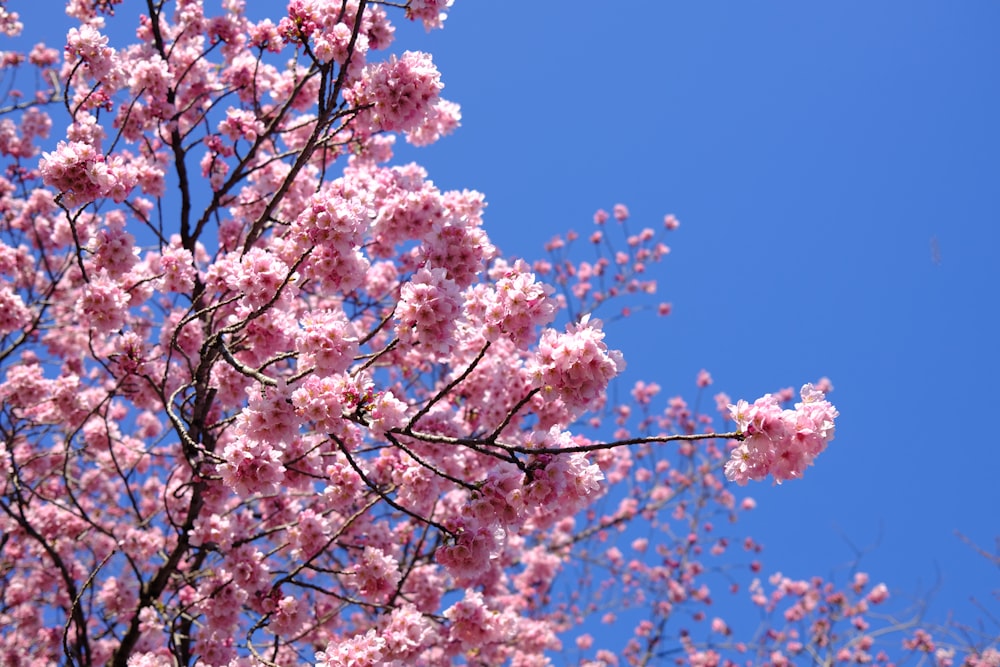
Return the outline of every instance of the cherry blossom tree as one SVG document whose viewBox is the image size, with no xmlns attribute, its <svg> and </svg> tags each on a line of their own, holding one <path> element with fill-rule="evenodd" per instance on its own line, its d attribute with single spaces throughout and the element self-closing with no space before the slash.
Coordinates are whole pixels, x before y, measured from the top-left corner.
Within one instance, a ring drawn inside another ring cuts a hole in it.
<svg viewBox="0 0 1000 667">
<path fill-rule="evenodd" d="M 607 389 L 626 363 L 606 339 L 601 319 L 652 306 L 650 268 L 668 255 L 664 237 L 679 224 L 675 218 L 630 234 L 625 206 L 597 212 L 587 241 L 571 233 L 548 244 L 549 258 L 535 262 L 500 255 L 482 226 L 486 198 L 474 190 L 441 192 L 418 164 L 394 164 L 395 141 L 425 146 L 453 132 L 461 119 L 429 54 L 396 49 L 393 22 L 417 21 L 428 30 L 442 28 L 452 0 L 291 0 L 282 15 L 252 19 L 243 0 L 207 10 L 200 0 L 146 0 L 137 26 L 121 27 L 121 0 L 69 0 L 64 8 L 77 25 L 28 49 L 2 52 L 0 280 L 0 665 L 540 665 L 564 662 L 592 665 L 748 662 L 882 662 L 907 654 L 932 655 L 938 664 L 1000 664 L 995 646 L 972 642 L 957 652 L 919 627 L 884 651 L 868 617 L 888 591 L 858 571 L 848 583 L 752 577 L 741 592 L 775 621 L 739 642 L 724 619 L 710 617 L 708 575 L 735 540 L 715 529 L 754 507 L 726 482 L 797 479 L 835 436 L 827 379 L 748 402 L 717 395 L 718 414 L 698 414 L 679 396 L 657 408 L 658 385 L 638 382 L 624 405 L 609 403 Z M 585 630 L 587 622 L 625 609 L 642 612 L 631 638 L 606 648 Z M 0 28 L 9 37 L 43 34 L 0 2 Z M 615 545 L 639 523 L 655 537 Z M 597 259 L 575 260 L 579 245 L 592 245 Z M 892 619 L 877 627 L 905 631 L 909 625 Z M 749 537 L 740 544 L 752 557 L 760 549 Z M 111 39 L 134 28 L 133 44 Z"/>
</svg>

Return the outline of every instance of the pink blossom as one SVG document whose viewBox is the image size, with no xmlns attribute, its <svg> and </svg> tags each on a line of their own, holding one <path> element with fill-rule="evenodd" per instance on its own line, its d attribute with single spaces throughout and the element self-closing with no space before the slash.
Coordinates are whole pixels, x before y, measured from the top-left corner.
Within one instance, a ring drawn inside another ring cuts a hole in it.
<svg viewBox="0 0 1000 667">
<path fill-rule="evenodd" d="M 106 219 L 106 226 L 98 230 L 93 243 L 94 259 L 93 265 L 100 270 L 106 270 L 110 276 L 117 278 L 130 271 L 137 261 L 137 249 L 135 245 L 135 238 L 125 230 L 125 216 L 109 214 Z"/>
<path fill-rule="evenodd" d="M 455 282 L 448 278 L 445 269 L 420 269 L 401 289 L 400 301 L 395 314 L 398 321 L 397 330 L 401 342 L 419 348 L 420 353 L 432 358 L 448 354 L 453 347 L 455 325 L 461 306 L 458 288 Z"/>
<path fill-rule="evenodd" d="M 386 640 L 376 634 L 375 630 L 371 629 L 364 634 L 338 641 L 331 641 L 323 651 L 316 653 L 315 660 L 316 667 L 378 667 L 385 664 L 383 660 L 386 650 Z"/>
<path fill-rule="evenodd" d="M 376 175 L 389 182 L 385 184 L 386 191 L 381 198 L 374 222 L 374 230 L 378 244 L 373 250 L 379 255 L 390 256 L 394 246 L 409 240 L 422 240 L 432 233 L 438 226 L 444 224 L 449 212 L 444 198 L 434 185 L 426 179 L 426 172 L 415 165 L 385 170 Z"/>
<path fill-rule="evenodd" d="M 381 549 L 367 546 L 353 570 L 352 584 L 364 598 L 378 603 L 385 602 L 395 592 L 401 578 L 398 561 L 392 556 L 384 553 Z"/>
<path fill-rule="evenodd" d="M 395 660 L 405 661 L 418 654 L 421 649 L 438 639 L 436 630 L 433 623 L 416 609 L 412 604 L 405 603 L 393 609 L 380 634 L 386 643 L 385 647 L 387 655 Z"/>
<path fill-rule="evenodd" d="M 526 264 L 518 259 L 496 283 L 495 298 L 487 305 L 485 316 L 488 335 L 492 340 L 502 334 L 508 336 L 517 347 L 525 346 L 536 337 L 536 328 L 547 324 L 554 318 L 555 306 L 550 297 L 553 290 L 550 286 L 537 282 L 534 274 L 529 272 Z"/>
<path fill-rule="evenodd" d="M 632 396 L 638 405 L 649 405 L 653 398 L 661 391 L 661 387 L 655 383 L 647 383 L 640 380 L 636 382 L 631 392 Z"/>
<path fill-rule="evenodd" d="M 98 80 L 103 79 L 111 70 L 114 65 L 115 50 L 107 46 L 109 37 L 101 34 L 93 24 L 86 23 L 77 28 L 71 28 L 67 34 L 66 52 L 71 56 L 80 58 L 91 77 Z"/>
<path fill-rule="evenodd" d="M 902 643 L 904 648 L 911 650 L 915 650 L 928 653 L 934 652 L 936 647 L 932 637 L 928 632 L 922 629 L 916 629 L 912 636 L 904 639 Z"/>
<path fill-rule="evenodd" d="M 752 406 L 741 400 L 730 406 L 731 415 L 739 431 L 746 435 L 745 440 L 733 449 L 730 460 L 726 465 L 726 477 L 743 485 L 749 480 L 760 480 L 770 473 L 777 483 L 799 477 L 834 436 L 834 420 L 838 414 L 836 410 L 813 385 L 807 384 L 801 390 L 802 402 L 795 405 L 795 410 L 781 410 L 778 399 L 769 394 L 757 400 Z"/>
<path fill-rule="evenodd" d="M 162 275 L 162 289 L 169 292 L 184 293 L 193 287 L 195 278 L 197 274 L 191 252 L 181 246 L 179 237 L 172 240 L 171 244 L 164 249 L 159 259 L 159 269 Z"/>
<path fill-rule="evenodd" d="M 447 15 L 446 12 L 452 5 L 455 0 L 412 0 L 407 6 L 407 17 L 411 20 L 419 20 L 423 23 L 427 31 L 437 28 L 442 28 Z"/>
<path fill-rule="evenodd" d="M 399 58 L 392 56 L 388 62 L 367 65 L 360 82 L 353 92 L 355 103 L 362 107 L 372 107 L 369 116 L 373 130 L 406 131 L 417 129 L 432 112 L 442 86 L 439 74 L 428 54 L 407 51 Z"/>
<path fill-rule="evenodd" d="M 600 481 L 605 477 L 596 464 L 590 463 L 580 452 L 562 456 L 542 456 L 538 461 L 538 466 L 532 473 L 530 481 L 525 485 L 524 496 L 526 502 L 537 507 L 539 515 L 535 520 L 541 525 L 573 513 L 584 506 L 600 493 Z M 551 445 L 558 446 L 560 442 L 568 445 L 572 444 L 564 434 L 560 434 Z"/>
<path fill-rule="evenodd" d="M 480 592 L 467 590 L 464 599 L 458 602 L 445 611 L 443 615 L 451 622 L 450 633 L 451 637 L 460 642 L 464 648 L 482 647 L 487 644 L 495 642 L 502 638 L 503 627 L 500 622 L 500 617 L 486 606 L 483 596 Z"/>
<path fill-rule="evenodd" d="M 300 362 L 307 367 L 312 366 L 318 373 L 331 374 L 345 371 L 353 362 L 359 348 L 357 334 L 354 326 L 340 310 L 324 310 L 304 314 L 300 323 L 302 328 L 296 340 L 296 348 L 300 355 Z"/>
<path fill-rule="evenodd" d="M 873 604 L 879 604 L 885 601 L 889 596 L 888 587 L 883 583 L 879 583 L 867 594 L 866 599 Z"/>
<path fill-rule="evenodd" d="M 16 12 L 10 12 L 4 7 L 0 7 L 0 32 L 9 37 L 15 37 L 21 33 L 23 25 L 20 21 L 20 15 Z"/>
<path fill-rule="evenodd" d="M 275 611 L 270 619 L 269 630 L 281 637 L 291 638 L 295 636 L 309 619 L 309 612 L 297 597 L 287 594 L 278 601 Z"/>
<path fill-rule="evenodd" d="M 435 220 L 430 232 L 424 236 L 423 245 L 415 251 L 415 258 L 419 263 L 427 266 L 444 268 L 450 277 L 461 289 L 470 286 L 482 270 L 485 262 L 495 257 L 496 250 L 481 227 L 481 210 L 484 203 L 481 193 L 467 191 L 461 193 L 453 192 L 442 195 L 441 202 L 445 207 L 445 215 L 439 223 Z"/>
<path fill-rule="evenodd" d="M 374 435 L 380 435 L 391 429 L 401 428 L 407 422 L 407 416 L 411 411 L 408 405 L 397 397 L 390 391 L 382 391 L 375 394 L 369 406 L 369 425 Z"/>
<path fill-rule="evenodd" d="M 44 152 L 39 168 L 44 181 L 62 194 L 62 201 L 68 207 L 73 208 L 107 196 L 120 185 L 114 170 L 110 169 L 103 157 L 90 144 L 78 142 L 64 142 L 60 141 L 54 152 Z"/>
<path fill-rule="evenodd" d="M 313 51 L 317 59 L 321 62 L 329 62 L 333 61 L 343 65 L 350 59 L 349 71 L 352 78 L 358 78 L 365 63 L 366 54 L 369 49 L 369 37 L 362 32 L 354 41 L 353 51 L 351 47 L 353 31 L 346 23 L 341 22 L 314 35 L 314 46 Z"/>
<path fill-rule="evenodd" d="M 253 248 L 240 258 L 238 267 L 227 283 L 230 288 L 242 294 L 241 303 L 251 309 L 258 309 L 278 296 L 279 289 L 294 289 L 285 283 L 289 271 L 287 265 L 273 253 L 257 248 Z"/>
<path fill-rule="evenodd" d="M 935 652 L 934 657 L 935 665 L 938 667 L 952 667 L 954 660 L 955 650 L 953 649 L 938 648 Z"/>
<path fill-rule="evenodd" d="M 143 653 L 133 653 L 128 659 L 127 663 L 128 667 L 172 667 L 174 664 L 174 660 L 168 653 L 145 652 Z"/>
<path fill-rule="evenodd" d="M 408 142 L 416 146 L 425 146 L 434 143 L 444 136 L 450 135 L 460 126 L 461 112 L 458 104 L 439 98 L 420 125 L 407 133 L 406 138 Z"/>
<path fill-rule="evenodd" d="M 0 336 L 4 336 L 10 333 L 28 325 L 32 318 L 32 313 L 25 305 L 22 299 L 8 284 L 0 283 Z"/>
<path fill-rule="evenodd" d="M 245 438 L 241 438 L 225 446 L 222 455 L 224 462 L 218 468 L 224 482 L 238 494 L 244 497 L 255 494 L 268 494 L 276 492 L 286 470 L 281 463 L 281 453 L 266 443 Z"/>
<path fill-rule="evenodd" d="M 584 317 L 579 324 L 567 326 L 566 333 L 560 334 L 550 329 L 545 330 L 539 343 L 537 355 L 533 372 L 545 392 L 552 392 L 573 409 L 581 410 L 595 404 L 600 398 L 609 381 L 625 368 L 624 358 L 619 351 L 609 350 L 603 341 L 604 334 L 601 328 L 601 321 Z"/>
<path fill-rule="evenodd" d="M 120 329 L 124 324 L 127 313 L 126 309 L 131 297 L 109 275 L 106 270 L 101 270 L 97 275 L 93 276 L 84 289 L 77 304 L 77 308 L 85 323 L 99 333 L 106 333 Z"/>
<path fill-rule="evenodd" d="M 475 528 L 465 529 L 455 538 L 454 544 L 440 547 L 435 554 L 437 562 L 446 567 L 451 574 L 460 582 L 469 582 L 486 573 L 491 566 L 491 561 L 498 553 L 499 540 L 497 531 L 484 526 Z"/>
<path fill-rule="evenodd" d="M 441 190 L 420 165 L 397 161 L 396 149 L 427 145 L 454 131 L 462 119 L 429 55 L 399 48 L 381 57 L 396 37 L 390 14 L 440 28 L 453 0 L 376 3 L 353 0 L 288 0 L 283 16 L 256 20 L 266 4 L 237 0 L 159 2 L 130 29 L 118 0 L 67 0 L 64 9 L 74 22 L 61 53 L 40 43 L 0 54 L 7 87 L 0 124 L 0 376 L 0 664 L 111 663 L 125 656 L 133 667 L 186 663 L 240 667 L 299 664 L 311 656 L 324 666 L 499 665 L 538 667 L 567 658 L 593 667 L 665 660 L 707 665 L 769 659 L 781 665 L 826 641 L 822 654 L 836 656 L 835 614 L 849 660 L 868 661 L 881 627 L 867 609 L 886 600 L 887 589 L 858 576 L 844 592 L 819 580 L 772 579 L 773 592 L 751 584 L 751 602 L 776 619 L 755 645 L 703 641 L 732 631 L 712 615 L 707 578 L 739 532 L 725 525 L 755 503 L 737 500 L 718 477 L 720 465 L 737 480 L 797 477 L 833 437 L 836 411 L 824 398 L 830 382 L 823 378 L 790 410 L 791 390 L 733 406 L 737 437 L 662 443 L 674 434 L 712 436 L 713 417 L 679 396 L 656 409 L 660 386 L 640 381 L 617 392 L 609 384 L 625 367 L 591 312 L 600 307 L 626 318 L 654 305 L 653 265 L 671 252 L 650 226 L 631 234 L 625 205 L 595 212 L 591 233 L 568 230 L 545 244 L 550 256 L 533 263 L 500 255 L 484 228 L 486 197 L 475 190 Z M 615 624 L 622 641 L 617 655 L 579 627 L 591 617 Z M 750 578 L 763 570 L 757 541 L 745 538 Z M 21 21 L 0 2 L 0 33 L 17 33 Z M 522 112 L 509 128 L 527 137 L 536 118 Z M 986 649 L 966 662 L 996 662 Z"/>
<path fill-rule="evenodd" d="M 340 383 L 333 376 L 322 376 L 310 375 L 302 385 L 294 391 L 291 398 L 296 414 L 306 421 L 311 422 L 316 430 L 323 433 L 330 433 L 338 430 L 340 421 L 343 417 L 344 408 L 341 402 Z"/>
<path fill-rule="evenodd" d="M 727 636 L 731 634 L 731 631 L 727 624 L 720 618 L 715 617 L 712 621 L 711 626 L 713 632 Z"/>
</svg>

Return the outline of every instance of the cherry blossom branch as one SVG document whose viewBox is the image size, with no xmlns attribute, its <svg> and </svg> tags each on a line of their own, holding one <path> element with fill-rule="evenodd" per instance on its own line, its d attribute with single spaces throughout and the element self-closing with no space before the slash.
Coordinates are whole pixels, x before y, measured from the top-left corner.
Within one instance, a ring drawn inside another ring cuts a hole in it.
<svg viewBox="0 0 1000 667">
<path fill-rule="evenodd" d="M 446 535 L 453 535 L 454 533 L 442 525 L 434 521 L 428 517 L 424 517 L 419 514 L 408 509 L 398 503 L 388 496 L 386 492 L 373 482 L 369 478 L 360 467 L 347 449 L 346 445 L 338 438 L 332 435 L 328 436 L 335 442 L 354 472 L 358 475 L 368 488 L 393 508 L 411 517 L 419 522 L 428 524 L 433 526 Z"/>
<path fill-rule="evenodd" d="M 397 438 L 390 431 L 385 434 L 386 439 L 410 457 L 420 465 L 434 474 L 471 491 L 477 491 L 482 484 L 474 484 L 453 476 L 436 467 L 425 461 L 410 448 L 406 446 Z"/>
<path fill-rule="evenodd" d="M 18 491 L 18 510 L 15 514 L 5 502 L 0 501 L 0 508 L 25 531 L 28 535 L 38 543 L 52 561 L 59 573 L 70 599 L 75 599 L 79 596 L 73 577 L 61 556 L 49 542 L 35 528 L 24 514 L 24 499 Z M 73 606 L 67 613 L 67 624 L 64 628 L 63 641 L 66 657 L 72 659 L 74 652 L 80 664 L 90 664 L 90 645 L 88 639 L 86 620 L 81 607 Z M 66 645 L 66 638 L 70 623 L 76 627 L 76 647 L 71 651 Z"/>
<path fill-rule="evenodd" d="M 483 358 L 490 347 L 491 343 L 488 340 L 480 349 L 478 353 L 462 372 L 451 381 L 443 386 L 430 400 L 425 403 L 423 407 L 414 414 L 406 425 L 405 430 L 412 430 L 413 426 L 424 416 L 430 411 L 432 407 L 450 393 L 469 376 Z"/>
<path fill-rule="evenodd" d="M 263 385 L 273 387 L 278 386 L 278 381 L 244 364 L 235 358 L 227 347 L 223 338 L 224 334 L 221 330 L 215 337 L 215 344 L 226 361 L 234 368 L 242 374 L 258 381 Z"/>
<path fill-rule="evenodd" d="M 640 444 L 661 443 L 677 441 L 694 441 L 712 439 L 727 439 L 743 441 L 747 434 L 739 432 L 691 434 L 678 434 L 658 436 L 647 436 L 611 441 L 552 448 L 523 446 L 510 443 L 495 442 L 488 439 L 463 438 L 413 431 L 401 430 L 396 432 L 429 442 L 474 446 L 494 445 L 512 453 L 531 454 L 562 454 L 590 452 Z"/>
<path fill-rule="evenodd" d="M 490 444 L 497 444 L 496 441 L 500 435 L 509 425 L 517 413 L 536 395 L 540 392 L 540 388 L 534 388 L 525 394 L 507 413 L 503 420 L 486 439 L 486 442 Z M 501 446 L 506 448 L 505 444 Z"/>
</svg>

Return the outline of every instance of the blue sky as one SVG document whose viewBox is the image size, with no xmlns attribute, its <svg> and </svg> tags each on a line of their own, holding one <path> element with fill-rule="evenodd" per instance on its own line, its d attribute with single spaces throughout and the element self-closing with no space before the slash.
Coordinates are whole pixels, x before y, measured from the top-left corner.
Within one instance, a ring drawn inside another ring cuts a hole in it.
<svg viewBox="0 0 1000 667">
<path fill-rule="evenodd" d="M 946 3 L 917 0 L 728 3 L 714 2 L 484 2 L 457 0 L 444 31 L 400 30 L 400 47 L 431 50 L 446 83 L 445 96 L 463 106 L 463 128 L 437 146 L 400 154 L 423 164 L 439 187 L 480 189 L 488 198 L 487 231 L 504 252 L 532 259 L 542 256 L 542 243 L 569 228 L 588 232 L 594 210 L 623 202 L 631 208 L 633 226 L 658 226 L 665 213 L 676 213 L 683 226 L 669 238 L 673 252 L 658 274 L 662 298 L 675 304 L 668 319 L 645 313 L 608 327 L 608 342 L 626 352 L 629 380 L 657 381 L 669 395 L 693 396 L 695 374 L 704 367 L 716 378 L 713 389 L 751 400 L 766 392 L 830 376 L 837 390 L 830 396 L 841 412 L 836 439 L 801 482 L 746 487 L 760 505 L 745 524 L 765 545 L 764 566 L 797 577 L 829 573 L 856 556 L 848 542 L 867 549 L 861 565 L 900 594 L 925 592 L 941 577 L 933 609 L 958 608 L 960 619 L 972 620 L 971 594 L 986 602 L 1000 584 L 997 570 L 955 537 L 956 529 L 993 552 L 1000 529 L 1000 486 L 996 474 L 995 385 L 1000 369 L 997 345 L 1000 143 L 1000 5 L 984 0 Z M 10 3 L 30 27 L 35 10 Z"/>
<path fill-rule="evenodd" d="M 996 343 L 1000 234 L 1000 70 L 1000 4 L 982 1 L 951 3 L 911 1 L 812 3 L 633 2 L 505 3 L 456 1 L 444 31 L 418 38 L 443 73 L 445 96 L 463 105 L 463 126 L 454 136 L 414 155 L 442 188 L 479 188 L 490 201 L 485 225 L 504 252 L 536 259 L 545 240 L 570 228 L 588 232 L 593 210 L 626 202 L 634 225 L 658 225 L 665 213 L 676 213 L 683 226 L 669 238 L 673 252 L 659 274 L 662 297 L 675 305 L 669 318 L 646 313 L 609 326 L 608 342 L 626 351 L 630 379 L 656 380 L 668 395 L 693 396 L 694 376 L 704 367 L 714 375 L 715 389 L 752 400 L 763 393 L 829 376 L 836 388 L 831 398 L 841 411 L 836 439 L 800 482 L 745 487 L 760 505 L 745 524 L 765 545 L 764 566 L 796 577 L 830 574 L 870 547 L 860 564 L 900 596 L 921 596 L 938 584 L 931 608 L 938 619 L 951 607 L 967 622 L 977 616 L 969 596 L 987 603 L 1000 584 L 999 571 L 956 538 L 956 529 L 995 554 L 1000 527 L 1000 485 L 997 481 L 994 395 L 1000 364 Z"/>
</svg>

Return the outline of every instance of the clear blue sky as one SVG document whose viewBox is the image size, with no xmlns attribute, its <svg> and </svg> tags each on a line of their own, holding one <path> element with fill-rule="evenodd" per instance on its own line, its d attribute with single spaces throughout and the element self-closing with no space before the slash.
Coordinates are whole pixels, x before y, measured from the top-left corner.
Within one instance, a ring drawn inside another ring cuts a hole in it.
<svg viewBox="0 0 1000 667">
<path fill-rule="evenodd" d="M 1000 363 L 997 347 L 1000 230 L 1000 4 L 985 0 L 951 3 L 910 0 L 812 2 L 500 2 L 457 0 L 444 31 L 400 30 L 400 47 L 430 50 L 443 74 L 446 97 L 463 105 L 463 128 L 438 145 L 405 155 L 422 163 L 439 187 L 481 189 L 488 197 L 487 231 L 505 253 L 537 259 L 544 241 L 570 227 L 587 232 L 594 209 L 626 202 L 636 225 L 658 225 L 665 213 L 676 213 L 683 225 L 670 239 L 673 252 L 659 275 L 662 299 L 674 302 L 674 314 L 664 320 L 648 313 L 609 327 L 609 343 L 626 351 L 629 378 L 657 381 L 668 395 L 693 396 L 694 378 L 701 367 L 712 372 L 717 390 L 750 400 L 766 392 L 829 376 L 837 389 L 831 397 L 841 412 L 836 439 L 801 482 L 746 487 L 760 504 L 746 525 L 765 545 L 764 566 L 797 577 L 829 573 L 855 557 L 848 543 L 875 548 L 861 565 L 897 593 L 922 593 L 942 577 L 934 609 L 958 608 L 960 618 L 971 620 L 970 594 L 986 601 L 1000 586 L 998 570 L 957 540 L 955 529 L 992 551 L 1000 528 L 995 395 Z M 12 2 L 29 25 L 41 6 Z M 266 4 L 250 0 L 256 15 Z"/>
<path fill-rule="evenodd" d="M 693 379 L 703 366 L 714 375 L 715 389 L 752 400 L 763 393 L 829 375 L 837 390 L 830 396 L 841 412 L 836 439 L 802 480 L 774 488 L 765 483 L 743 489 L 760 502 L 747 524 L 765 545 L 764 566 L 797 577 L 829 574 L 855 557 L 849 544 L 874 548 L 861 565 L 898 594 L 923 594 L 941 578 L 933 608 L 938 616 L 949 606 L 971 622 L 970 595 L 986 602 L 1000 586 L 998 570 L 955 538 L 956 529 L 995 553 L 1000 527 L 995 390 L 1000 371 L 997 337 L 1000 278 L 1000 4 L 979 0 L 957 3 L 902 0 L 878 2 L 544 2 L 519 4 L 457 0 L 445 29 L 423 40 L 444 75 L 445 95 L 463 106 L 463 126 L 456 135 L 415 155 L 442 188 L 479 188 L 488 198 L 487 230 L 505 252 L 536 259 L 545 240 L 569 227 L 588 231 L 593 210 L 623 201 L 631 208 L 633 225 L 657 225 L 666 212 L 676 213 L 683 225 L 670 239 L 673 251 L 661 273 L 661 295 L 676 307 L 669 319 L 646 314 L 609 326 L 608 341 L 626 351 L 630 379 L 657 380 L 667 394 L 693 395 Z"/>
</svg>

